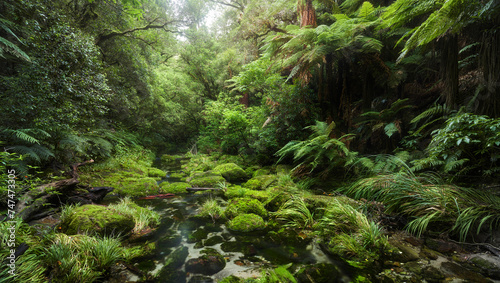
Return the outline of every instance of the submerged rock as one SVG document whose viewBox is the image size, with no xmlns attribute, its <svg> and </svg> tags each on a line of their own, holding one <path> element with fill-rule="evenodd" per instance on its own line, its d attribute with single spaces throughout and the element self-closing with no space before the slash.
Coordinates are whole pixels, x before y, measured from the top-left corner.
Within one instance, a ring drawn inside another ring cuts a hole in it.
<svg viewBox="0 0 500 283">
<path fill-rule="evenodd" d="M 100 235 L 104 235 L 108 236 L 115 235 L 125 235 L 132 231 L 135 225 L 134 219 L 128 215 L 124 215 L 110 208 L 97 205 L 84 205 L 74 209 L 74 210 L 69 216 L 65 218 L 61 224 L 61 231 L 69 235 L 80 234 L 92 234 L 96 233 Z"/>
<path fill-rule="evenodd" d="M 203 255 L 197 258 L 189 259 L 186 263 L 185 268 L 186 272 L 193 273 L 208 275 L 212 275 L 220 271 L 225 268 L 226 262 L 223 256 L 218 252 L 214 249 L 210 248 L 207 248 L 201 251 Z"/>
<path fill-rule="evenodd" d="M 194 275 L 189 281 L 189 283 L 211 283 L 215 282 L 212 278 L 204 276 L 198 275 Z"/>
<path fill-rule="evenodd" d="M 488 254 L 477 254 L 470 257 L 470 262 L 475 266 L 478 271 L 487 276 L 493 279 L 500 280 L 500 257 Z"/>
<path fill-rule="evenodd" d="M 250 232 L 262 230 L 266 228 L 266 225 L 263 219 L 258 215 L 251 213 L 249 214 L 242 214 L 237 216 L 232 220 L 228 222 L 228 228 L 233 231 L 238 232 Z"/>
<path fill-rule="evenodd" d="M 181 267 L 184 263 L 188 255 L 188 247 L 179 247 L 168 256 L 166 261 L 158 276 L 161 282 L 180 282 L 178 283 L 186 282 L 186 273 L 177 269 Z"/>
<path fill-rule="evenodd" d="M 326 263 L 318 263 L 320 264 L 309 265 L 300 269 L 295 275 L 298 282 L 305 283 L 326 283 L 337 282 L 340 274 L 336 266 L 332 264 Z"/>
</svg>

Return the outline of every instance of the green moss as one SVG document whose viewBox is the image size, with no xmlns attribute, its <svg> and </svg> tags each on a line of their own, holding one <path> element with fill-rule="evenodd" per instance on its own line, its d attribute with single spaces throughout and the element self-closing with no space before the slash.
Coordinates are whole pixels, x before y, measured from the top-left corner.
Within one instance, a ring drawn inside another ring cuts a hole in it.
<svg viewBox="0 0 500 283">
<path fill-rule="evenodd" d="M 118 194 L 122 196 L 127 196 L 136 197 L 145 196 L 157 193 L 159 188 L 155 179 L 138 173 L 133 171 L 122 171 L 124 172 L 119 172 L 107 174 L 103 174 L 100 178 L 96 177 L 90 184 L 90 186 L 97 187 L 102 186 L 106 186 L 116 188 L 113 192 Z"/>
<path fill-rule="evenodd" d="M 135 225 L 133 218 L 131 216 L 118 213 L 117 211 L 107 207 L 96 205 L 84 205 L 74 209 L 72 213 L 65 218 L 61 225 L 61 231 L 69 235 L 84 233 L 91 234 L 96 233 L 102 235 L 122 235 L 131 232 Z"/>
<path fill-rule="evenodd" d="M 228 228 L 233 231 L 240 232 L 249 232 L 261 230 L 265 229 L 266 227 L 265 221 L 258 215 L 254 214 L 250 213 L 252 214 L 242 214 L 237 216 L 232 220 L 228 222 Z"/>
<path fill-rule="evenodd" d="M 226 180 L 231 181 L 238 181 L 247 178 L 247 175 L 245 171 L 240 167 L 234 163 L 225 163 L 227 164 L 222 164 L 215 167 L 212 171 L 213 173 L 222 175 Z"/>
<path fill-rule="evenodd" d="M 252 177 L 256 177 L 266 175 L 270 175 L 271 172 L 270 169 L 266 168 L 261 168 L 257 170 L 253 173 Z"/>
<path fill-rule="evenodd" d="M 288 165 L 280 164 L 276 166 L 276 174 L 289 174 L 291 172 L 292 168 L 292 166 Z"/>
<path fill-rule="evenodd" d="M 231 200 L 231 201 L 224 212 L 224 217 L 231 219 L 236 217 L 237 215 L 242 214 L 252 213 L 258 215 L 262 217 L 267 217 L 268 213 L 264 206 L 261 202 L 256 199 L 248 198 L 236 198 Z"/>
<path fill-rule="evenodd" d="M 165 177 L 166 175 L 166 174 L 163 170 L 156 168 L 150 167 L 152 168 L 148 168 L 148 177 Z"/>
<path fill-rule="evenodd" d="M 239 283 L 243 281 L 239 278 L 233 275 L 232 275 L 228 277 L 227 277 L 220 281 L 218 282 L 221 283 Z"/>
<path fill-rule="evenodd" d="M 187 183 L 183 182 L 173 182 L 175 183 L 162 182 L 160 185 L 160 192 L 163 193 L 172 193 L 176 194 L 181 193 L 185 193 L 187 192 L 186 189 L 187 188 L 191 187 L 191 185 Z"/>
<path fill-rule="evenodd" d="M 189 179 L 189 184 L 193 187 L 209 187 L 213 188 L 214 187 L 220 182 L 225 182 L 225 180 L 221 175 L 217 175 L 212 173 L 210 174 L 196 175 Z"/>
<path fill-rule="evenodd" d="M 276 175 L 262 175 L 253 178 L 249 180 L 241 186 L 254 190 L 263 190 L 267 188 L 276 182 Z"/>
</svg>

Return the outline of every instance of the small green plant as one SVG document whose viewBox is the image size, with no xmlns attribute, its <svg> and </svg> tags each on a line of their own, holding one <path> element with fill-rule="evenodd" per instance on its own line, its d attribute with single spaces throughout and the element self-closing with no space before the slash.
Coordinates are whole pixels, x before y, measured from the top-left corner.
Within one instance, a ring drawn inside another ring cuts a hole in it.
<svg viewBox="0 0 500 283">
<path fill-rule="evenodd" d="M 61 208 L 60 217 L 60 221 L 63 222 L 74 212 L 75 208 L 79 207 L 81 205 L 78 203 L 76 204 L 65 205 Z"/>
<path fill-rule="evenodd" d="M 307 207 L 305 202 L 303 198 L 298 196 L 292 196 L 289 200 L 282 205 L 278 211 L 273 213 L 277 220 L 285 222 L 284 226 L 289 227 L 301 229 L 311 229 L 315 223 L 314 216 Z"/>
<path fill-rule="evenodd" d="M 104 274 L 108 272 L 111 265 L 123 259 L 124 252 L 118 239 L 107 237 L 97 238 L 84 235 L 80 235 L 68 236 L 64 234 L 55 234 L 50 242 L 50 245 L 44 249 L 42 256 L 43 260 L 53 269 L 53 277 L 57 278 L 57 282 L 94 282 Z"/>
<path fill-rule="evenodd" d="M 109 207 L 123 214 L 133 216 L 135 223 L 134 232 L 140 231 L 148 227 L 153 227 L 158 226 L 161 220 L 161 216 L 151 207 L 144 208 L 139 206 L 132 201 L 129 196 L 121 199 L 119 203 L 109 205 Z"/>
<path fill-rule="evenodd" d="M 365 267 L 377 260 L 380 255 L 380 251 L 389 248 L 387 237 L 383 235 L 381 227 L 375 222 L 370 220 L 362 213 L 358 211 L 351 205 L 335 199 L 326 210 L 324 215 L 317 223 L 315 229 L 319 235 L 323 238 L 331 252 L 339 255 L 352 265 L 358 267 Z"/>
<path fill-rule="evenodd" d="M 290 268 L 292 264 L 290 263 L 291 264 L 280 266 L 278 267 L 273 269 L 269 269 L 262 271 L 262 277 L 258 279 L 258 283 L 297 283 L 296 279 L 294 278 L 292 274 L 288 269 L 289 268 Z"/>
<path fill-rule="evenodd" d="M 429 168 L 438 168 L 442 170 L 446 173 L 452 173 L 455 175 L 478 174 L 488 176 L 496 175 L 500 170 L 500 119 L 495 119 L 484 116 L 475 115 L 468 113 L 460 113 L 447 120 L 443 128 L 436 130 L 433 134 L 433 138 L 426 151 L 428 155 L 427 157 L 413 162 L 413 170 L 418 171 Z"/>
<path fill-rule="evenodd" d="M 216 199 L 209 199 L 204 202 L 200 208 L 200 210 L 199 215 L 203 217 L 210 217 L 214 223 L 219 219 L 222 217 L 224 210 L 220 205 Z"/>
</svg>

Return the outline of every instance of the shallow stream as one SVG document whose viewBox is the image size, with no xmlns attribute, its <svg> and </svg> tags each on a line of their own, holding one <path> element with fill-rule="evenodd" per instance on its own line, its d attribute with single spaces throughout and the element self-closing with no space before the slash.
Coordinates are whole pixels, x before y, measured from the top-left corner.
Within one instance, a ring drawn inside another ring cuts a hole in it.
<svg viewBox="0 0 500 283">
<path fill-rule="evenodd" d="M 162 221 L 154 236 L 150 241 L 156 242 L 156 249 L 154 255 L 135 264 L 140 269 L 151 274 L 159 274 L 158 282 L 216 282 L 230 275 L 235 275 L 241 278 L 259 277 L 263 267 L 274 267 L 291 263 L 302 264 L 333 263 L 321 250 L 316 242 L 310 239 L 302 241 L 299 245 L 279 242 L 269 237 L 269 233 L 264 233 L 249 235 L 235 234 L 228 230 L 224 224 L 214 223 L 210 220 L 203 220 L 195 216 L 200 206 L 205 200 L 216 197 L 208 192 L 203 194 L 188 194 L 166 199 L 136 200 L 137 204 L 144 207 L 149 206 L 162 215 Z M 191 259 L 199 258 L 205 248 L 213 248 L 224 257 L 226 263 L 223 269 L 213 274 L 209 271 L 202 271 L 198 274 L 185 272 L 185 263 Z M 186 247 L 188 252 L 187 256 L 178 266 L 175 271 L 178 275 L 173 279 L 171 267 L 169 271 L 162 270 L 167 262 L 172 262 L 172 255 L 182 247 Z"/>
</svg>

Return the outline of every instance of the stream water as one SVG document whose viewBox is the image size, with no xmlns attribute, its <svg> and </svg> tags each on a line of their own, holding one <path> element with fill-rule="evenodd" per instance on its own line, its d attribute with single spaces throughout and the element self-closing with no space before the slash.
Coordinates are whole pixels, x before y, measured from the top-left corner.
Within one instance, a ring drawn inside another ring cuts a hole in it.
<svg viewBox="0 0 500 283">
<path fill-rule="evenodd" d="M 275 241 L 266 233 L 251 235 L 234 234 L 226 228 L 224 224 L 218 224 L 195 217 L 200 206 L 204 201 L 210 198 L 217 198 L 208 192 L 203 194 L 188 194 L 166 199 L 136 200 L 137 204 L 144 207 L 149 206 L 162 215 L 162 221 L 154 236 L 150 241 L 156 242 L 156 249 L 154 255 L 137 263 L 136 266 L 143 271 L 159 275 L 157 282 L 216 282 L 225 277 L 233 275 L 243 278 L 258 277 L 263 267 L 273 267 L 290 263 L 302 264 L 333 263 L 321 250 L 313 240 L 303 242 L 306 244 L 294 245 Z M 197 259 L 207 247 L 214 249 L 222 255 L 226 261 L 225 268 L 213 274 L 201 270 L 200 274 L 185 272 L 185 263 L 191 259 Z M 167 262 L 177 259 L 171 259 L 174 250 L 178 250 L 181 247 L 187 247 L 187 257 L 179 262 L 176 272 L 180 275 L 173 279 L 171 270 L 165 273 L 164 266 Z"/>
</svg>

